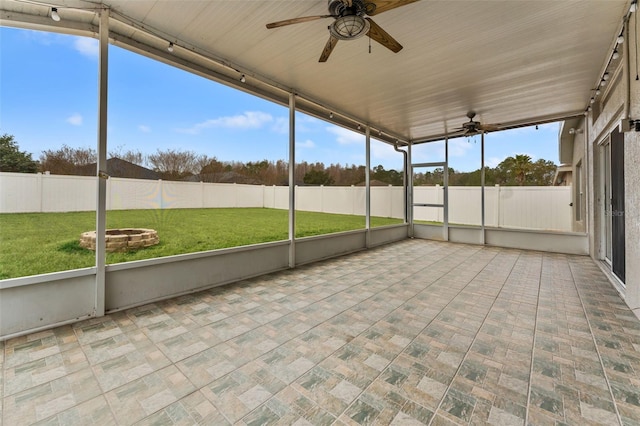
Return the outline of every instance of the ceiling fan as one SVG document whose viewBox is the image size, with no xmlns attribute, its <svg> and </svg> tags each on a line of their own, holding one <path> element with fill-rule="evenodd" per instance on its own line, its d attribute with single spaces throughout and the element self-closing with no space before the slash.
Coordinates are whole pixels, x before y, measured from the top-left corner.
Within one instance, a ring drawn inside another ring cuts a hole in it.
<svg viewBox="0 0 640 426">
<path fill-rule="evenodd" d="M 469 119 L 469 121 L 464 123 L 461 128 L 455 130 L 456 133 L 460 132 L 462 136 L 473 136 L 478 134 L 484 132 L 496 131 L 500 129 L 499 125 L 495 124 L 483 124 L 477 121 L 473 121 L 476 115 L 475 111 L 469 110 L 466 115 Z"/>
<path fill-rule="evenodd" d="M 294 18 L 267 24 L 266 28 L 270 29 L 327 18 L 335 18 L 328 28 L 330 35 L 318 62 L 326 62 L 339 40 L 352 40 L 366 35 L 396 53 L 404 47 L 400 44 L 369 17 L 416 1 L 418 0 L 328 0 L 328 10 L 329 14 Z"/>
</svg>

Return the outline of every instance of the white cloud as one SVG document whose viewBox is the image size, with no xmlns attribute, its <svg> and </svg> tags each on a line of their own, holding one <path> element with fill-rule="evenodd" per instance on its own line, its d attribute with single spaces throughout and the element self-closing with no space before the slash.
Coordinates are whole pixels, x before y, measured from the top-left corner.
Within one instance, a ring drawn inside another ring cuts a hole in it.
<svg viewBox="0 0 640 426">
<path fill-rule="evenodd" d="M 48 46 L 54 44 L 57 40 L 56 34 L 47 32 L 32 30 L 25 30 L 22 34 L 28 39 L 42 45 Z"/>
<path fill-rule="evenodd" d="M 90 58 L 94 59 L 98 57 L 99 49 L 99 45 L 97 40 L 95 39 L 84 37 L 77 37 L 74 41 L 73 45 L 75 50 L 81 54 Z"/>
<path fill-rule="evenodd" d="M 471 144 L 475 142 L 471 140 L 467 140 L 467 138 L 457 138 L 449 141 L 449 155 L 453 157 L 461 157 L 465 155 L 469 151 L 473 148 Z"/>
<path fill-rule="evenodd" d="M 317 132 L 322 129 L 322 127 L 326 126 L 326 122 L 311 116 L 301 113 L 296 114 L 295 125 L 297 133 L 313 133 Z M 288 126 L 288 117 L 286 120 Z"/>
<path fill-rule="evenodd" d="M 432 142 L 416 145 L 412 150 L 412 163 L 435 162 L 442 162 L 445 158 L 445 154 L 444 143 L 438 142 Z"/>
<path fill-rule="evenodd" d="M 312 140 L 308 139 L 303 142 L 297 142 L 296 145 L 297 147 L 304 148 L 313 148 L 316 146 L 314 142 Z"/>
<path fill-rule="evenodd" d="M 72 125 L 77 126 L 81 126 L 83 123 L 83 116 L 77 113 L 74 113 L 66 119 L 67 122 Z"/>
<path fill-rule="evenodd" d="M 325 122 L 315 117 L 309 115 L 303 114 L 300 114 L 296 115 L 296 123 L 320 124 Z"/>
<path fill-rule="evenodd" d="M 23 33 L 25 38 L 41 45 L 47 46 L 58 45 L 67 47 L 71 46 L 74 50 L 83 55 L 93 59 L 97 59 L 99 52 L 99 44 L 97 39 L 75 36 L 71 38 L 67 35 L 51 33 L 41 31 L 29 30 L 25 30 Z"/>
<path fill-rule="evenodd" d="M 222 128 L 245 129 L 255 129 L 260 128 L 265 124 L 273 121 L 273 118 L 270 114 L 258 111 L 248 111 L 240 115 L 219 117 L 214 119 L 210 119 L 200 123 L 197 123 L 192 127 L 184 129 L 177 129 L 180 133 L 195 134 L 199 134 L 204 129 L 217 127 Z"/>
<path fill-rule="evenodd" d="M 147 133 L 151 132 L 151 128 L 149 126 L 145 125 L 139 125 L 138 128 L 141 132 Z"/>
<path fill-rule="evenodd" d="M 288 117 L 277 117 L 274 121 L 272 128 L 273 131 L 280 134 L 288 134 L 289 132 L 289 121 Z"/>
<path fill-rule="evenodd" d="M 401 153 L 396 153 L 392 145 L 385 143 L 379 142 L 381 143 L 371 143 L 371 154 L 372 158 L 377 158 L 384 159 L 389 157 L 393 155 L 402 155 Z"/>
<path fill-rule="evenodd" d="M 485 159 L 485 163 L 486 167 L 493 168 L 494 168 L 504 160 L 504 158 L 493 157 L 489 157 L 491 158 Z"/>
<path fill-rule="evenodd" d="M 378 141 L 372 140 L 371 149 L 371 167 L 373 168 L 382 165 L 387 170 L 394 169 L 398 171 L 402 170 L 404 166 L 404 155 L 394 150 L 393 145 Z M 406 147 L 401 147 L 402 150 L 406 151 Z"/>
<path fill-rule="evenodd" d="M 365 140 L 364 136 L 360 134 L 341 127 L 327 127 L 326 129 L 329 133 L 333 133 L 336 137 L 336 141 L 340 144 L 344 145 L 351 144 L 364 144 Z"/>
</svg>

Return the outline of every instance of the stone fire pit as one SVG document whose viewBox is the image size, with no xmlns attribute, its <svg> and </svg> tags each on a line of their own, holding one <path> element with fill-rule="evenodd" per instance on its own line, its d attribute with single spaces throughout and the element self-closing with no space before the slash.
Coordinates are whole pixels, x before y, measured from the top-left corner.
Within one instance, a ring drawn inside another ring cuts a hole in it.
<svg viewBox="0 0 640 426">
<path fill-rule="evenodd" d="M 158 232 L 152 229 L 134 228 L 122 228 L 120 229 L 110 229 L 106 230 L 106 252 L 124 252 L 134 250 L 151 246 L 159 243 Z M 81 233 L 80 246 L 95 251 L 96 247 L 96 231 L 90 231 Z"/>
</svg>

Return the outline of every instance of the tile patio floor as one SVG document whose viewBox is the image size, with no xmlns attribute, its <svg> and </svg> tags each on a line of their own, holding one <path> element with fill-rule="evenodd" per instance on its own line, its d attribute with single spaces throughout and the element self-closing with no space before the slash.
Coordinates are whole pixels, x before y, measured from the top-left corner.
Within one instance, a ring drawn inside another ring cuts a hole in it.
<svg viewBox="0 0 640 426">
<path fill-rule="evenodd" d="M 590 258 L 418 240 L 407 241 L 150 305 L 0 343 L 0 388 L 2 425 L 177 424 L 317 425 L 342 424 L 482 424 L 511 425 L 526 424 L 640 424 L 640 321 L 635 318 Z"/>
</svg>

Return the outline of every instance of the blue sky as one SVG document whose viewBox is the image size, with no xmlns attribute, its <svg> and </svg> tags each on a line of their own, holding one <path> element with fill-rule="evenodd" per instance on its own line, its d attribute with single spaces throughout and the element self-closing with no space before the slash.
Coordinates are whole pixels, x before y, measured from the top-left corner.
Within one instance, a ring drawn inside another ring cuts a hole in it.
<svg viewBox="0 0 640 426">
<path fill-rule="evenodd" d="M 284 107 L 110 45 L 109 71 L 108 152 L 136 150 L 149 155 L 159 149 L 189 150 L 225 161 L 287 160 L 288 156 L 288 110 Z M 36 160 L 45 149 L 58 149 L 64 144 L 77 148 L 95 148 L 97 131 L 97 42 L 93 39 L 42 32 L 0 27 L 0 132 L 14 135 L 21 149 L 31 153 Z M 296 119 L 296 161 L 365 165 L 364 136 L 299 113 Z M 534 160 L 542 158 L 558 163 L 557 141 L 558 123 L 544 126 L 492 133 L 486 136 L 486 163 L 493 167 L 509 155 L 528 154 Z M 456 138 L 450 142 L 450 167 L 463 171 L 476 170 L 480 165 L 480 138 Z M 371 165 L 402 169 L 402 157 L 386 144 L 373 140 Z M 444 160 L 443 143 L 418 145 L 414 150 L 413 162 L 431 162 Z"/>
</svg>

